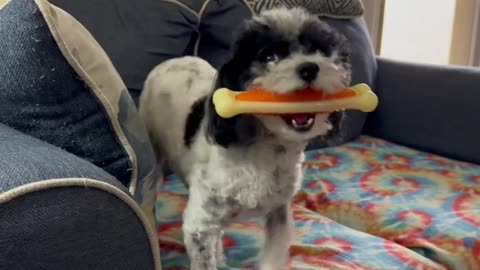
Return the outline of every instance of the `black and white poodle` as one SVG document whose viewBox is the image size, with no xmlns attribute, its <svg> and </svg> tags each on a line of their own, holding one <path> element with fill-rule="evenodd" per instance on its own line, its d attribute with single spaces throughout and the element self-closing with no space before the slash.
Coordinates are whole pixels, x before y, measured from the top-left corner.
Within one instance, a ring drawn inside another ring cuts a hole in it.
<svg viewBox="0 0 480 270">
<path fill-rule="evenodd" d="M 217 114 L 212 103 L 213 90 L 224 87 L 241 92 L 257 85 L 278 93 L 286 93 L 307 87 L 333 92 L 350 85 L 350 65 L 346 39 L 317 17 L 300 8 L 294 9 L 280 8 L 266 11 L 244 23 L 233 47 L 231 58 L 217 71 L 206 62 L 196 57 L 186 57 L 170 60 L 156 67 L 148 76 L 140 101 L 140 112 L 145 122 L 158 155 L 189 187 L 189 199 L 184 214 L 184 239 L 193 270 L 213 270 L 224 263 L 221 235 L 223 227 L 233 221 L 261 215 L 266 217 L 266 238 L 259 266 L 260 270 L 279 270 L 284 268 L 287 261 L 292 222 L 290 206 L 292 197 L 299 188 L 302 174 L 303 151 L 310 139 L 320 136 L 325 136 L 339 124 L 340 117 L 328 113 L 280 115 L 240 115 L 226 120 Z"/>
</svg>

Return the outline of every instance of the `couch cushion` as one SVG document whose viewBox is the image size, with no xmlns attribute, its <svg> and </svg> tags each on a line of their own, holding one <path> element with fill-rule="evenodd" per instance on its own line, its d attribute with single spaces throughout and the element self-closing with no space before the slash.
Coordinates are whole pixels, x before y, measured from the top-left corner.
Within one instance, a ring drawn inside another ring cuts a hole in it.
<svg viewBox="0 0 480 270">
<path fill-rule="evenodd" d="M 414 148 L 465 161 L 480 164 L 480 148 L 478 144 L 480 136 L 480 125 L 475 124 L 477 121 L 475 115 L 480 115 L 480 93 L 479 89 L 480 81 L 480 68 L 463 66 L 423 64 L 407 62 L 382 58 L 377 58 L 378 70 L 376 84 L 376 92 L 380 101 L 378 108 L 370 114 L 366 126 L 365 132 L 370 135 L 382 138 Z"/>
<path fill-rule="evenodd" d="M 0 51 L 0 70 L 5 71 L 0 74 L 0 103 L 0 122 L 59 147 L 87 160 L 109 172 L 125 185 L 141 204 L 148 205 L 152 210 L 154 198 L 152 172 L 154 164 L 153 152 L 144 128 L 125 86 L 104 52 L 85 28 L 69 15 L 45 1 L 13 0 L 0 10 Z"/>
<path fill-rule="evenodd" d="M 17 187 L 39 181 L 60 178 L 69 178 L 82 177 L 94 179 L 99 179 L 128 193 L 128 189 L 121 184 L 116 178 L 102 169 L 85 160 L 80 158 L 57 147 L 0 124 L 0 153 L 2 153 L 0 160 L 0 194 Z"/>
<path fill-rule="evenodd" d="M 0 265 L 2 269 L 56 270 L 73 269 L 83 270 L 98 269 L 109 269 L 128 270 L 132 269 L 161 270 L 157 240 L 147 218 L 134 200 L 121 190 L 103 182 L 85 178 L 65 178 L 41 181 L 0 194 L 0 245 L 2 249 L 0 256 Z"/>
<path fill-rule="evenodd" d="M 153 227 L 149 223 L 147 218 L 122 184 L 107 172 L 89 162 L 50 144 L 19 132 L 0 124 L 0 201 L 0 269 L 128 269 L 138 268 L 160 270 L 158 247 Z"/>
<path fill-rule="evenodd" d="M 370 137 L 361 137 L 353 142 L 341 146 L 307 152 L 304 167 L 305 175 L 301 191 L 296 195 L 293 205 L 295 221 L 295 237 L 291 252 L 291 269 L 357 269 L 368 270 L 403 269 L 410 270 L 421 269 L 438 270 L 457 269 L 476 270 L 480 264 L 480 166 L 460 162 L 421 152 Z M 163 264 L 166 269 L 185 269 L 188 264 L 181 237 L 182 213 L 186 203 L 187 190 L 175 176 L 171 175 L 163 181 L 157 197 L 157 219 L 161 226 L 158 230 L 163 257 Z M 254 219 L 235 223 L 228 227 L 224 239 L 229 266 L 244 269 L 253 266 L 262 243 L 263 219 Z"/>
</svg>

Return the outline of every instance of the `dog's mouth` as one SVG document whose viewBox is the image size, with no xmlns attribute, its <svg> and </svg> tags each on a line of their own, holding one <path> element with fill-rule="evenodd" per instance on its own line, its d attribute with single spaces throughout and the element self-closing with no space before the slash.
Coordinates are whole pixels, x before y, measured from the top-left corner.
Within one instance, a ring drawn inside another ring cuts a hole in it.
<svg viewBox="0 0 480 270">
<path fill-rule="evenodd" d="M 285 121 L 288 126 L 296 131 L 300 132 L 304 132 L 308 131 L 312 128 L 315 123 L 315 117 L 316 115 L 312 113 L 302 113 L 300 114 L 294 114 L 282 115 L 282 119 Z"/>
</svg>

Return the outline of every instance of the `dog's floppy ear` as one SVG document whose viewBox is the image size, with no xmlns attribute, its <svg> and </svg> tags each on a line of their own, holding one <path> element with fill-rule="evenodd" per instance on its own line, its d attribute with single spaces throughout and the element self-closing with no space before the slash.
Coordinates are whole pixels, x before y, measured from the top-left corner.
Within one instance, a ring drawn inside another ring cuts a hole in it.
<svg viewBox="0 0 480 270">
<path fill-rule="evenodd" d="M 251 62 L 246 59 L 243 59 L 239 56 L 234 56 L 224 64 L 224 65 L 220 67 L 217 74 L 216 89 L 223 87 L 236 91 L 243 91 L 244 86 L 245 82 L 249 80 L 250 74 L 249 68 Z"/>
<path fill-rule="evenodd" d="M 235 44 L 233 45 L 231 57 L 218 70 L 215 89 L 222 88 L 227 88 L 236 91 L 244 91 L 252 76 L 250 69 L 256 53 L 256 43 L 255 39 L 258 37 L 259 31 L 256 24 L 251 21 L 244 24 L 239 33 Z M 207 137 L 212 142 L 220 145 L 226 147 L 234 145 L 239 146 L 245 146 L 253 143 L 259 131 L 259 122 L 253 115 L 240 115 L 226 119 L 219 116 L 215 111 L 212 100 L 212 96 L 210 96 L 208 104 L 208 114 Z"/>
<path fill-rule="evenodd" d="M 230 146 L 247 146 L 253 144 L 259 130 L 259 121 L 250 115 L 238 115 L 227 119 L 223 118 L 216 113 L 214 106 L 210 98 L 210 104 L 207 105 L 208 109 L 207 138 L 212 142 L 226 148 Z"/>
<path fill-rule="evenodd" d="M 251 115 L 238 115 L 231 118 L 223 118 L 216 113 L 212 99 L 213 94 L 209 96 L 209 101 L 207 104 L 207 115 L 208 119 L 207 126 L 207 137 L 209 141 L 225 147 L 234 146 L 244 146 L 252 144 L 255 140 L 258 130 L 258 120 Z M 243 80 L 248 80 L 248 75 L 245 74 L 247 67 L 244 66 L 244 72 L 236 68 L 243 65 L 245 63 L 238 63 L 243 61 L 234 57 L 222 67 L 220 69 L 217 75 L 217 79 L 215 89 L 226 88 L 238 91 L 244 90 L 242 88 Z M 246 75 L 242 77 L 242 72 Z"/>
<path fill-rule="evenodd" d="M 231 49 L 231 56 L 220 68 L 218 72 L 217 83 L 217 87 L 223 87 L 238 91 L 243 91 L 252 76 L 251 71 L 251 66 L 258 54 L 263 39 L 267 38 L 267 34 L 269 31 L 268 26 L 259 23 L 254 20 L 248 20 L 241 26 L 237 32 L 235 41 Z"/>
</svg>

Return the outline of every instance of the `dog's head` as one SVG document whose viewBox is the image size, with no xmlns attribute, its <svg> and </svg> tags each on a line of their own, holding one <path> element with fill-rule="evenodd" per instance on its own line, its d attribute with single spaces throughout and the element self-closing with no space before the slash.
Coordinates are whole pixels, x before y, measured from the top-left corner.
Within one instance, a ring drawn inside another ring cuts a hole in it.
<svg viewBox="0 0 480 270">
<path fill-rule="evenodd" d="M 232 56 L 219 70 L 217 80 L 217 88 L 224 87 L 238 91 L 244 91 L 253 87 L 262 87 L 278 93 L 286 93 L 307 87 L 323 90 L 332 93 L 350 85 L 351 73 L 349 59 L 349 49 L 345 38 L 320 19 L 304 10 L 299 8 L 291 9 L 281 8 L 264 12 L 250 20 L 245 22 L 233 47 Z M 213 106 L 208 106 L 211 107 L 209 130 L 210 135 L 216 142 L 224 146 L 251 143 L 262 129 L 283 139 L 295 141 L 306 141 L 321 135 L 327 135 L 331 129 L 337 131 L 342 119 L 338 113 L 332 114 L 302 114 L 277 116 L 255 115 L 242 115 L 227 119 L 220 118 L 213 110 Z"/>
</svg>

